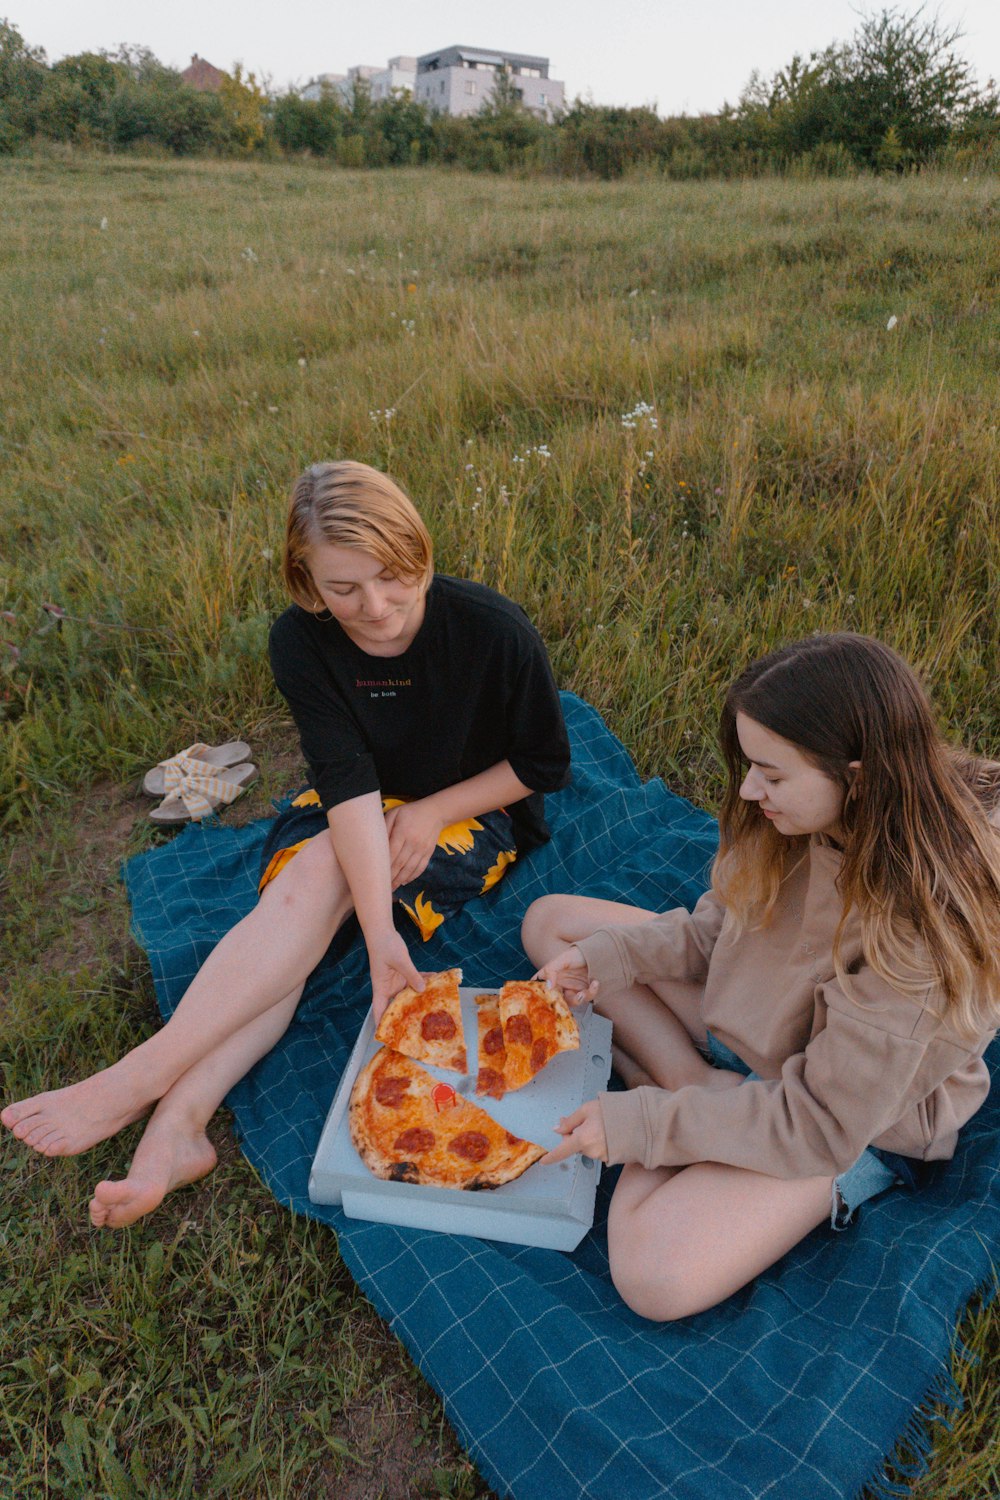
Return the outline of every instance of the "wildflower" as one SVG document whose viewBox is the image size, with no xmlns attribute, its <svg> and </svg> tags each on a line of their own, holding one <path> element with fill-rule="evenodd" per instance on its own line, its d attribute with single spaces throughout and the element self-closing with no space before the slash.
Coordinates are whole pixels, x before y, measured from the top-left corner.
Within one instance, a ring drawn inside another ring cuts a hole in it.
<svg viewBox="0 0 1000 1500">
<path fill-rule="evenodd" d="M 356 276 L 356 271 L 352 268 L 346 268 L 346 274 L 352 276 Z"/>
<path fill-rule="evenodd" d="M 409 282 L 406 287 L 407 293 L 412 294 L 416 292 L 417 288 L 416 283 L 412 282 Z"/>
<path fill-rule="evenodd" d="M 277 414 L 279 410 L 278 406 L 270 405 L 267 408 L 268 412 L 272 414 Z"/>
<path fill-rule="evenodd" d="M 898 322 L 896 315 L 891 315 L 888 320 L 886 326 L 887 331 L 890 331 L 896 327 Z"/>
<path fill-rule="evenodd" d="M 467 472 L 474 471 L 474 466 L 471 462 L 465 465 L 465 471 Z"/>
<path fill-rule="evenodd" d="M 200 338 L 201 334 L 200 335 L 200 330 L 196 328 L 192 330 L 192 337 L 196 338 Z"/>
<path fill-rule="evenodd" d="M 265 561 L 269 561 L 273 560 L 274 553 L 272 548 L 261 548 L 261 556 Z"/>
<path fill-rule="evenodd" d="M 109 222 L 106 216 L 101 219 L 99 227 L 101 231 L 106 231 L 109 226 Z"/>
<path fill-rule="evenodd" d="M 629 291 L 628 296 L 631 300 L 639 295 L 639 288 L 635 288 Z"/>
<path fill-rule="evenodd" d="M 298 366 L 303 369 L 306 368 L 307 362 L 305 357 L 298 357 Z"/>
<path fill-rule="evenodd" d="M 258 257 L 251 247 L 247 247 L 241 252 L 241 257 L 249 264 L 254 264 L 258 263 Z"/>
</svg>

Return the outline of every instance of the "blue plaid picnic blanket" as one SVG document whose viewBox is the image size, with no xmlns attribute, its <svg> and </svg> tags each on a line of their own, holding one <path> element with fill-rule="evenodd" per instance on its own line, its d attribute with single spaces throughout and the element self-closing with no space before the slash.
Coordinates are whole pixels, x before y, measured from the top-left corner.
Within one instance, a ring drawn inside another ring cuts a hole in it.
<svg viewBox="0 0 1000 1500">
<path fill-rule="evenodd" d="M 965 1131 L 956 1157 L 918 1196 L 896 1191 L 864 1206 L 848 1232 L 820 1228 L 752 1285 L 711 1311 L 664 1327 L 650 1324 L 625 1309 L 609 1280 L 606 1209 L 615 1172 L 603 1174 L 594 1228 L 572 1255 L 358 1221 L 307 1199 L 307 1174 L 332 1095 L 369 1003 L 363 951 L 357 941 L 343 958 L 319 966 L 286 1036 L 228 1096 L 244 1152 L 279 1201 L 334 1228 L 345 1264 L 438 1392 L 463 1444 L 498 1495 L 516 1500 L 759 1500 L 845 1500 L 869 1482 L 883 1495 L 908 1493 L 885 1479 L 883 1458 L 905 1434 L 919 1471 L 926 1446 L 913 1411 L 930 1394 L 956 1401 L 947 1371 L 957 1316 L 969 1297 L 992 1278 L 991 1251 L 1000 1231 L 1000 1103 L 991 1099 Z M 573 750 L 573 785 L 546 800 L 553 840 L 516 865 L 494 891 L 470 904 L 416 953 L 421 968 L 444 968 L 476 957 L 476 982 L 490 984 L 525 970 L 518 929 L 528 902 L 547 891 L 576 891 L 656 908 L 693 903 L 704 887 L 716 840 L 714 821 L 655 780 L 642 784 L 626 751 L 591 707 L 568 693 L 562 696 Z M 161 1012 L 168 1017 L 211 946 L 253 903 L 267 820 L 241 829 L 191 824 L 173 842 L 130 860 L 125 872 L 137 937 L 149 955 Z"/>
</svg>

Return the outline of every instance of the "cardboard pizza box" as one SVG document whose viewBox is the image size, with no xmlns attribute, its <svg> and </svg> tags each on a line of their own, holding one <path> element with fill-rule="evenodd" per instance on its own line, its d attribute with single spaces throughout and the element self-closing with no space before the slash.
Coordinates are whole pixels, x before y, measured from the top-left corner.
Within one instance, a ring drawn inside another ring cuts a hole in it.
<svg viewBox="0 0 1000 1500">
<path fill-rule="evenodd" d="M 448 1189 L 379 1179 L 363 1164 L 351 1141 L 348 1122 L 349 1096 L 358 1073 L 380 1047 L 374 1037 L 374 1020 L 370 1011 L 335 1095 L 320 1138 L 309 1179 L 309 1197 L 313 1202 L 340 1205 L 349 1217 L 559 1250 L 573 1250 L 593 1224 L 596 1190 L 602 1163 L 578 1155 L 556 1165 L 534 1165 L 516 1180 L 493 1190 Z M 561 1140 L 553 1128 L 557 1121 L 606 1088 L 611 1068 L 611 1023 L 588 1008 L 575 1012 L 580 1031 L 580 1049 L 557 1054 L 527 1085 L 499 1100 L 476 1096 L 477 1023 L 475 997 L 489 987 L 463 987 L 460 992 L 470 1075 L 430 1067 L 427 1072 L 481 1106 L 510 1131 L 550 1150 Z"/>
</svg>

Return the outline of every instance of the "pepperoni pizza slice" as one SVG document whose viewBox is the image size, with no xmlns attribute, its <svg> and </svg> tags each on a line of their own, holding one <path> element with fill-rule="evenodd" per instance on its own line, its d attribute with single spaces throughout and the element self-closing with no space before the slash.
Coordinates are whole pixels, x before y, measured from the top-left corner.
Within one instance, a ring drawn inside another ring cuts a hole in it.
<svg viewBox="0 0 1000 1500">
<path fill-rule="evenodd" d="M 462 970 L 452 969 L 439 973 L 425 975 L 425 989 L 419 993 L 408 987 L 399 992 L 387 1007 L 375 1031 L 376 1039 L 408 1057 L 445 1069 L 464 1073 L 467 1066 L 459 990 Z"/>
<path fill-rule="evenodd" d="M 505 1094 L 505 1075 L 506 1057 L 499 1001 L 497 994 L 484 994 L 476 996 L 478 1032 L 478 1069 L 476 1093 L 499 1099 Z"/>
<path fill-rule="evenodd" d="M 458 1096 L 450 1085 L 436 1081 L 419 1063 L 383 1046 L 359 1073 L 352 1091 L 349 1109 L 350 1135 L 357 1152 L 375 1176 L 383 1179 L 467 1190 L 494 1188 L 517 1178 L 544 1154 L 544 1149 L 505 1130 L 480 1107 Z"/>
<path fill-rule="evenodd" d="M 561 994 L 543 981 L 512 981 L 504 984 L 499 994 L 499 1007 L 502 1024 L 505 1055 L 504 1086 L 507 1091 L 518 1089 L 531 1080 L 558 1052 L 578 1049 L 579 1033 L 577 1024 Z"/>
</svg>

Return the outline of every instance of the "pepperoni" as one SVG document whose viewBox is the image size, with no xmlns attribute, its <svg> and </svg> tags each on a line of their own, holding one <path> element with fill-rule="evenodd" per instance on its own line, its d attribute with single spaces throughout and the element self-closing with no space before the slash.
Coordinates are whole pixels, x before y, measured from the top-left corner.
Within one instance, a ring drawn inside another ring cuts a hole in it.
<svg viewBox="0 0 1000 1500">
<path fill-rule="evenodd" d="M 533 1039 L 533 1034 L 530 1019 L 524 1014 L 515 1014 L 507 1019 L 505 1026 L 506 1041 L 511 1044 L 529 1046 Z"/>
<path fill-rule="evenodd" d="M 533 1072 L 537 1073 L 544 1067 L 550 1055 L 550 1045 L 548 1039 L 539 1037 L 534 1041 L 530 1056 L 530 1064 Z"/>
<path fill-rule="evenodd" d="M 503 1097 L 505 1091 L 503 1074 L 494 1069 L 486 1067 L 481 1067 L 478 1072 L 477 1093 L 490 1095 L 498 1099 Z"/>
<path fill-rule="evenodd" d="M 435 1143 L 435 1136 L 432 1130 L 422 1127 L 412 1127 L 401 1133 L 395 1141 L 393 1149 L 405 1155 L 413 1155 L 422 1153 L 431 1149 Z"/>
<path fill-rule="evenodd" d="M 421 1035 L 426 1040 L 448 1040 L 455 1036 L 457 1029 L 454 1019 L 445 1010 L 431 1011 L 423 1017 L 421 1024 Z"/>
<path fill-rule="evenodd" d="M 491 1056 L 504 1049 L 503 1031 L 499 1025 L 493 1025 L 486 1033 L 483 1039 L 483 1050 L 485 1054 Z"/>
<path fill-rule="evenodd" d="M 490 1152 L 490 1144 L 488 1138 L 484 1134 L 474 1131 L 465 1131 L 453 1138 L 450 1142 L 448 1147 L 449 1151 L 463 1159 L 474 1162 L 483 1161 Z"/>
<path fill-rule="evenodd" d="M 402 1104 L 404 1096 L 408 1091 L 410 1082 L 408 1078 L 396 1076 L 388 1076 L 378 1079 L 375 1085 L 375 1098 L 379 1104 L 392 1108 L 397 1108 Z"/>
</svg>

